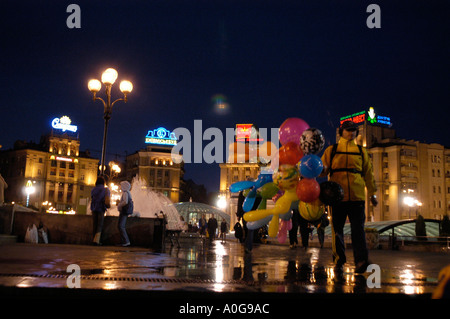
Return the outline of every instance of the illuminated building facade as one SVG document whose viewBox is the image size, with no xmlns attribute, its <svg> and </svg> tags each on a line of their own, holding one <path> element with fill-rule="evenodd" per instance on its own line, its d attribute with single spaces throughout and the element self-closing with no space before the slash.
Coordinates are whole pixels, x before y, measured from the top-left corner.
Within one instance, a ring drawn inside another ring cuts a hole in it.
<svg viewBox="0 0 450 319">
<path fill-rule="evenodd" d="M 173 161 L 173 157 L 171 153 L 173 145 L 176 145 L 177 139 L 173 133 L 164 128 L 160 127 L 156 129 L 148 131 L 145 141 L 148 146 L 144 149 L 138 151 L 126 157 L 126 174 L 127 180 L 132 180 L 136 175 L 145 180 L 149 188 L 154 191 L 162 193 L 174 203 L 179 202 L 182 179 L 184 172 L 184 165 L 181 159 L 181 155 L 179 155 L 178 164 Z"/>
<path fill-rule="evenodd" d="M 371 107 L 368 111 L 362 111 L 341 118 L 341 122 L 350 119 L 359 124 L 358 129 L 357 143 L 367 148 L 373 164 L 374 175 L 378 190 L 376 194 L 379 202 L 377 207 L 368 204 L 370 200 L 366 200 L 366 213 L 368 221 L 397 220 L 415 218 L 419 214 L 426 218 L 442 219 L 444 215 L 448 214 L 450 207 L 450 149 L 435 143 L 429 144 L 397 138 L 389 117 L 377 115 Z M 337 129 L 336 134 L 336 142 L 340 138 Z"/>
<path fill-rule="evenodd" d="M 76 130 L 76 126 L 70 124 L 70 119 L 64 117 L 52 121 L 53 129 L 51 133 L 42 137 L 40 144 L 17 141 L 13 149 L 0 152 L 0 169 L 2 175 L 8 183 L 8 187 L 5 191 L 5 201 L 26 203 L 25 185 L 33 185 L 33 192 L 29 196 L 28 204 L 44 211 L 51 207 L 55 210 L 66 212 L 72 210 L 79 214 L 85 214 L 91 190 L 95 184 L 98 167 L 98 159 L 92 158 L 87 154 L 80 152 L 80 142 Z"/>
</svg>

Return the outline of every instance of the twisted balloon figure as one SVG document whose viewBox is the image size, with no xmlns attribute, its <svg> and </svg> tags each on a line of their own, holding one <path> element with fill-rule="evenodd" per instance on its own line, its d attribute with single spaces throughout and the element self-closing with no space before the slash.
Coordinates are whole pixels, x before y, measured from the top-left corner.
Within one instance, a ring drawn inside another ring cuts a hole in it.
<svg viewBox="0 0 450 319">
<path fill-rule="evenodd" d="M 284 219 L 289 220 L 291 216 L 291 207 L 293 202 L 295 203 L 299 201 L 296 191 L 296 186 L 298 182 L 298 170 L 291 166 L 280 167 L 278 172 L 274 174 L 274 181 L 280 188 L 284 190 L 284 194 L 275 202 L 275 208 L 255 210 L 245 213 L 243 217 L 245 221 L 252 222 L 268 218 L 268 216 L 273 215 L 269 225 L 269 236 L 276 237 L 279 229 L 279 219 L 280 217 Z"/>
<path fill-rule="evenodd" d="M 286 218 L 290 218 L 290 214 L 291 206 L 292 202 L 299 201 L 295 189 L 286 189 L 284 194 L 276 201 L 274 208 L 268 209 L 255 210 L 245 213 L 243 217 L 247 222 L 251 222 L 256 221 L 267 218 L 269 216 L 273 215 L 270 222 L 269 227 L 269 237 L 276 237 L 279 229 L 279 217 Z M 285 214 L 289 216 L 279 216 Z"/>
<path fill-rule="evenodd" d="M 234 183 L 230 186 L 230 192 L 238 192 L 247 189 L 251 188 L 251 189 L 243 203 L 243 210 L 246 212 L 251 210 L 254 204 L 256 197 L 257 189 L 268 183 L 272 182 L 272 174 L 259 174 L 258 178 L 254 181 L 242 181 Z"/>
</svg>

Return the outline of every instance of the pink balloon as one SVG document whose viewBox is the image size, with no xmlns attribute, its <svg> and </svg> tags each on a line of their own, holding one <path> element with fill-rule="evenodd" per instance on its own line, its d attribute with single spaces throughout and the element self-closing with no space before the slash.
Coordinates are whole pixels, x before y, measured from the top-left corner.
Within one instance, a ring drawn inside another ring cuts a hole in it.
<svg viewBox="0 0 450 319">
<path fill-rule="evenodd" d="M 287 118 L 282 124 L 279 129 L 279 140 L 282 145 L 284 145 L 290 142 L 293 142 L 299 145 L 301 136 L 304 131 L 309 128 L 309 125 L 303 120 L 299 118 Z"/>
<path fill-rule="evenodd" d="M 287 229 L 289 232 L 292 228 L 292 219 L 289 219 L 288 222 Z"/>
<path fill-rule="evenodd" d="M 277 237 L 278 242 L 281 244 L 285 242 L 287 238 L 287 235 L 288 229 L 289 231 L 292 226 L 291 222 L 290 224 L 289 222 L 292 220 L 286 221 L 282 219 L 280 221 L 279 227 L 279 231 Z M 289 229 L 289 223 L 291 227 Z"/>
</svg>

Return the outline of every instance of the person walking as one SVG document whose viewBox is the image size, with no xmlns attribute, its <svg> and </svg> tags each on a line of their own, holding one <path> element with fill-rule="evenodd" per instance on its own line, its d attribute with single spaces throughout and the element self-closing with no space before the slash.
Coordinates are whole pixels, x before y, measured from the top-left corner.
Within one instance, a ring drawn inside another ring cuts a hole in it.
<svg viewBox="0 0 450 319">
<path fill-rule="evenodd" d="M 205 214 L 202 214 L 202 216 L 199 221 L 198 226 L 201 237 L 204 237 L 206 235 L 206 231 L 207 225 Z"/>
<path fill-rule="evenodd" d="M 216 230 L 218 226 L 217 220 L 216 220 L 214 216 L 211 216 L 211 218 L 209 218 L 207 226 L 208 226 L 209 241 L 211 242 L 215 239 L 216 235 Z"/>
<path fill-rule="evenodd" d="M 221 235 L 220 235 L 222 243 L 225 241 L 226 237 L 227 229 L 228 229 L 227 224 L 227 222 L 223 219 L 220 226 Z"/>
<path fill-rule="evenodd" d="M 329 224 L 328 218 L 327 214 L 324 213 L 319 220 L 317 226 L 316 224 L 316 229 L 320 245 L 320 248 L 323 248 L 325 237 L 325 229 Z"/>
<path fill-rule="evenodd" d="M 132 214 L 132 207 L 130 213 L 130 205 L 132 205 L 132 199 L 130 191 L 132 185 L 127 181 L 121 181 L 120 185 L 122 192 L 121 198 L 117 208 L 119 212 L 118 227 L 121 239 L 121 246 L 130 246 L 130 241 L 126 231 L 126 223 L 128 216 Z"/>
<path fill-rule="evenodd" d="M 104 219 L 104 215 L 107 209 L 110 208 L 110 193 L 109 189 L 105 187 L 105 181 L 103 177 L 99 176 L 96 181 L 95 186 L 91 192 L 91 203 L 90 207 L 92 212 L 93 220 L 93 244 L 97 245 L 101 245 L 101 236 L 103 225 Z"/>
<path fill-rule="evenodd" d="M 324 168 L 321 176 L 329 175 L 329 180 L 340 184 L 344 191 L 344 197 L 342 201 L 331 206 L 332 230 L 332 238 L 333 258 L 337 269 L 340 270 L 346 261 L 343 230 L 346 219 L 348 216 L 351 226 L 351 236 L 355 266 L 355 273 L 364 273 L 369 265 L 368 254 L 366 243 L 364 227 L 365 219 L 365 187 L 372 203 L 375 207 L 378 203 L 375 195 L 376 189 L 376 185 L 374 179 L 372 164 L 366 149 L 355 142 L 358 133 L 356 124 L 351 121 L 344 121 L 341 125 L 339 129 L 340 138 L 338 143 L 330 146 L 325 150 L 322 157 L 322 161 Z"/>
</svg>

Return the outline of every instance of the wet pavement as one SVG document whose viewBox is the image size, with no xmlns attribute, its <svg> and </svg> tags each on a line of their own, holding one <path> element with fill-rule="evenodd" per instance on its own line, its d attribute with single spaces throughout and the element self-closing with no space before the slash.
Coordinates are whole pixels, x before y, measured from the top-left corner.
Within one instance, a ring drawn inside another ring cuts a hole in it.
<svg viewBox="0 0 450 319">
<path fill-rule="evenodd" d="M 15 243 L 0 245 L 0 292 L 4 295 L 23 296 L 56 295 L 63 297 L 68 294 L 103 296 L 109 293 L 136 295 L 173 293 L 180 297 L 193 297 L 207 293 L 229 297 L 235 295 L 257 297 L 271 296 L 322 297 L 360 297 L 367 298 L 390 297 L 410 297 L 429 298 L 437 285 L 439 271 L 450 262 L 450 251 L 432 252 L 370 250 L 370 261 L 380 267 L 363 275 L 355 275 L 351 248 L 347 250 L 347 263 L 341 273 L 334 271 L 331 248 L 301 248 L 291 249 L 286 245 L 272 244 L 256 245 L 250 254 L 244 252 L 243 246 L 234 240 L 221 241 L 216 239 L 212 244 L 196 239 L 183 241 L 180 247 L 167 244 L 163 253 L 140 247 L 129 247 Z M 74 264 L 78 266 L 80 277 L 76 278 L 68 266 Z"/>
</svg>

